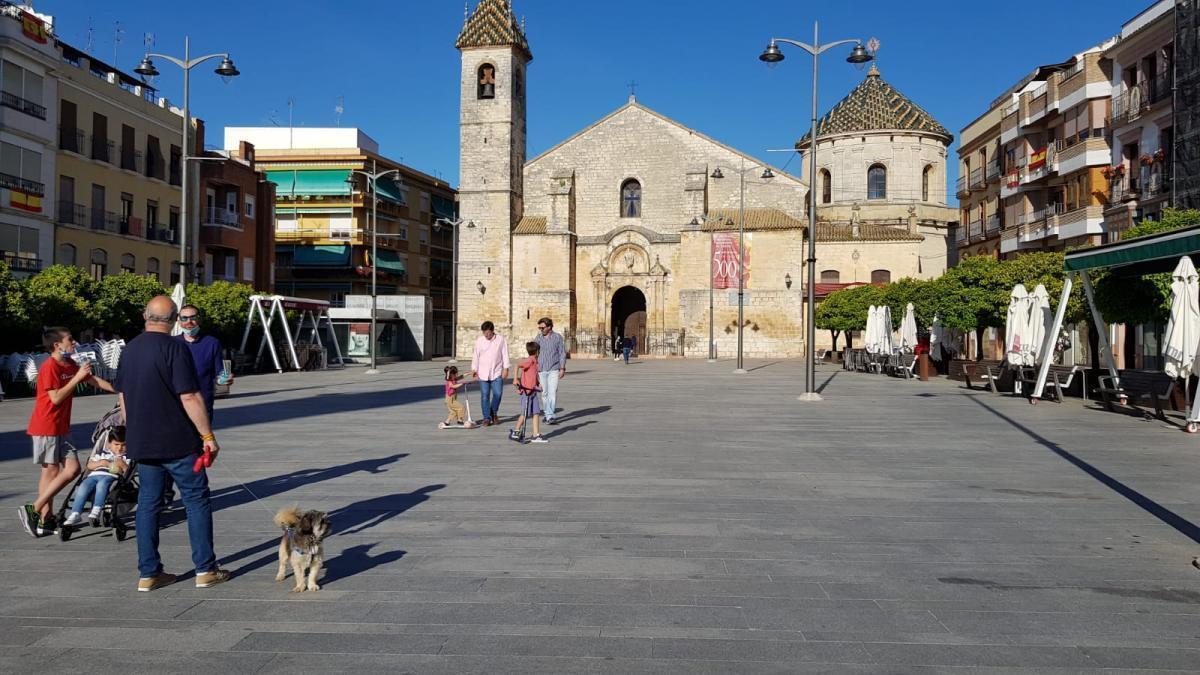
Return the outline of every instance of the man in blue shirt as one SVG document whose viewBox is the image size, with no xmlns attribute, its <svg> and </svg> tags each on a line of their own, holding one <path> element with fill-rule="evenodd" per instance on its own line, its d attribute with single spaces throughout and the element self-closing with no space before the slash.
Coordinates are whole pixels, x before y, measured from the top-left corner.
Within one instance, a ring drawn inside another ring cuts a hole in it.
<svg viewBox="0 0 1200 675">
<path fill-rule="evenodd" d="M 544 317 L 537 322 L 538 333 L 533 340 L 539 345 L 538 361 L 539 369 L 539 385 L 541 389 L 541 405 L 546 424 L 556 424 L 556 397 L 560 379 L 565 377 L 565 363 L 566 359 L 565 344 L 562 335 L 554 332 L 552 318 Z"/>
<path fill-rule="evenodd" d="M 178 336 L 188 347 L 195 365 L 197 378 L 210 422 L 213 418 L 214 390 L 217 379 L 224 370 L 223 349 L 218 339 L 210 334 L 201 334 L 201 319 L 199 309 L 194 305 L 186 304 L 179 311 L 179 324 L 183 332 Z M 232 382 L 232 376 L 227 373 L 228 381 Z"/>
</svg>

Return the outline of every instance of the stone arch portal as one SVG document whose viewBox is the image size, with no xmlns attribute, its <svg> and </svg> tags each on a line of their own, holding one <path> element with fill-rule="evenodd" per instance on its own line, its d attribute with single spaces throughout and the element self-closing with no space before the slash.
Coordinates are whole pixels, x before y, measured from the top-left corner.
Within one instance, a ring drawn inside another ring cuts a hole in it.
<svg viewBox="0 0 1200 675">
<path fill-rule="evenodd" d="M 613 294 L 610 304 L 611 309 L 609 331 L 610 340 L 615 345 L 617 339 L 632 336 L 637 338 L 637 354 L 646 354 L 647 342 L 647 302 L 645 294 L 639 288 L 629 285 L 618 288 Z"/>
</svg>

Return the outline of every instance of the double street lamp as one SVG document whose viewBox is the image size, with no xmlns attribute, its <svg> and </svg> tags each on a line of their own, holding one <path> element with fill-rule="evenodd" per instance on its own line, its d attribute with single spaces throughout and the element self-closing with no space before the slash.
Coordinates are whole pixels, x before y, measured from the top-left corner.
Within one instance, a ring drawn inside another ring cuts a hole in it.
<svg viewBox="0 0 1200 675">
<path fill-rule="evenodd" d="M 146 53 L 142 61 L 133 71 L 145 77 L 157 77 L 160 73 L 152 61 L 152 57 L 164 59 L 180 67 L 183 71 L 183 129 L 181 157 L 181 196 L 180 223 L 178 232 L 180 249 L 180 283 L 186 287 L 186 275 L 189 268 L 188 256 L 189 248 L 188 244 L 189 192 L 188 164 L 190 157 L 190 138 L 191 132 L 189 99 L 190 95 L 190 70 L 207 61 L 218 58 L 222 59 L 214 72 L 223 78 L 237 77 L 240 73 L 227 53 L 217 53 L 194 58 L 190 57 L 190 37 L 184 36 L 184 55 L 182 59 L 159 53 Z"/>
<path fill-rule="evenodd" d="M 805 309 L 806 337 L 803 352 L 805 375 L 805 393 L 798 398 L 803 401 L 819 401 L 822 397 L 815 390 L 815 371 L 814 352 L 815 330 L 814 322 L 815 306 L 815 289 L 816 183 L 817 116 L 818 106 L 818 66 L 820 54 L 834 47 L 844 44 L 856 43 L 846 61 L 859 66 L 875 58 L 863 45 L 860 39 L 840 40 L 823 45 L 819 44 L 819 24 L 815 21 L 812 45 L 784 38 L 772 38 L 759 59 L 769 64 L 775 64 L 785 59 L 784 55 L 778 46 L 779 42 L 803 49 L 813 57 L 811 130 L 809 137 L 809 216 L 807 269 L 807 304 Z"/>
<path fill-rule="evenodd" d="M 451 276 L 452 286 L 452 306 L 451 310 L 452 352 L 448 363 L 457 363 L 457 301 L 458 249 L 459 227 L 464 225 L 468 228 L 474 228 L 476 223 L 459 218 L 451 219 L 439 218 L 433 223 L 433 230 L 438 231 L 443 227 L 448 227 L 452 229 L 452 272 Z"/>
<path fill-rule="evenodd" d="M 397 178 L 401 177 L 399 169 L 391 169 L 375 173 L 362 170 L 351 169 L 346 181 L 353 189 L 354 184 L 353 175 L 357 174 L 365 177 L 372 199 L 372 206 L 371 231 L 372 235 L 370 272 L 371 274 L 370 354 L 371 364 L 369 370 L 364 374 L 371 375 L 378 374 L 377 363 L 377 354 L 378 338 L 376 333 L 377 327 L 377 282 L 379 269 L 378 262 L 378 219 L 377 208 L 379 200 L 377 186 L 378 180 L 392 174 L 396 174 Z M 376 167 L 373 159 L 372 168 Z"/>
</svg>

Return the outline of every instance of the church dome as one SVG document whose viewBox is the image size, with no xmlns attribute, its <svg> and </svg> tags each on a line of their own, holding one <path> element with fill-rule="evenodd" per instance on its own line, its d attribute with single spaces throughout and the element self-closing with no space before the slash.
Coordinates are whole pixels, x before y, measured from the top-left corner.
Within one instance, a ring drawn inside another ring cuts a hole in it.
<svg viewBox="0 0 1200 675">
<path fill-rule="evenodd" d="M 468 16 L 464 16 L 464 26 L 455 43 L 456 48 L 461 49 L 476 47 L 509 46 L 517 48 L 531 61 L 532 57 L 523 27 L 518 22 L 512 12 L 511 0 L 480 0 L 474 11 Z"/>
<path fill-rule="evenodd" d="M 941 137 L 948 145 L 953 137 L 951 133 L 924 110 L 884 81 L 876 67 L 873 64 L 865 79 L 817 122 L 817 138 L 843 134 L 882 131 L 912 131 Z M 797 149 L 808 146 L 810 133 L 806 133 L 796 144 Z"/>
</svg>

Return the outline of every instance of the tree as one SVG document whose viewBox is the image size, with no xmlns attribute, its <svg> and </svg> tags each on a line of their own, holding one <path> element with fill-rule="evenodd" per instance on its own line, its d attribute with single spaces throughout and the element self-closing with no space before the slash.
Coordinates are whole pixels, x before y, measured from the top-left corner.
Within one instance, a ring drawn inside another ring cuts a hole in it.
<svg viewBox="0 0 1200 675">
<path fill-rule="evenodd" d="M 840 332 L 847 332 L 846 348 L 852 348 L 851 331 L 861 330 L 865 328 L 869 306 L 883 304 L 883 291 L 872 284 L 845 288 L 829 294 L 814 311 L 814 327 L 831 331 L 833 350 L 837 352 L 837 340 Z"/>
<path fill-rule="evenodd" d="M 97 324 L 96 302 L 99 284 L 81 269 L 73 266 L 56 265 L 45 268 L 22 283 L 27 316 L 32 329 L 36 332 L 47 326 L 65 326 L 78 337 L 83 331 L 93 329 Z"/>
<path fill-rule="evenodd" d="M 140 333 L 144 322 L 142 316 L 145 306 L 152 297 L 166 293 L 164 286 L 155 278 L 127 272 L 104 277 L 99 284 L 96 308 L 101 327 L 114 334 L 129 339 Z"/>
<path fill-rule="evenodd" d="M 0 260 L 0 353 L 8 353 L 28 350 L 37 342 L 27 311 L 23 283 L 12 277 L 9 266 Z"/>
<path fill-rule="evenodd" d="M 240 344 L 249 305 L 249 297 L 256 293 L 251 286 L 224 281 L 218 281 L 206 286 L 191 284 L 187 287 L 187 303 L 196 305 L 202 313 L 205 331 L 217 337 L 226 348 L 233 348 Z"/>
</svg>

